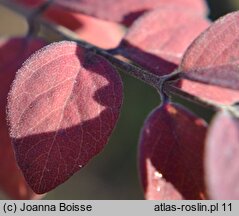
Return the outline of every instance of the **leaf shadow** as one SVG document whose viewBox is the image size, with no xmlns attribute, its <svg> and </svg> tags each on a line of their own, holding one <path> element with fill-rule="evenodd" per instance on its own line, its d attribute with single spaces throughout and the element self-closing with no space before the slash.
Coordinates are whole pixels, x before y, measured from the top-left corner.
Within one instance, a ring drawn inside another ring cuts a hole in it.
<svg viewBox="0 0 239 216">
<path fill-rule="evenodd" d="M 80 62 L 87 72 L 92 85 L 86 84 L 82 86 L 78 86 L 81 77 L 77 76 L 72 92 L 75 92 L 70 98 L 69 106 L 64 107 L 63 114 L 63 119 L 59 122 L 59 126 L 64 124 L 68 127 L 60 127 L 54 131 L 44 132 L 39 132 L 36 134 L 30 134 L 24 137 L 16 138 L 12 137 L 17 161 L 27 181 L 34 191 L 40 194 L 48 192 L 67 180 L 76 172 L 82 168 L 96 155 L 101 151 L 108 140 L 110 136 L 118 118 L 122 99 L 122 84 L 117 72 L 109 71 L 109 66 L 102 62 L 102 57 L 97 56 L 97 60 L 94 60 L 95 54 L 76 48 L 76 55 L 83 58 L 83 63 Z M 105 84 L 100 86 L 99 79 L 104 79 Z M 77 117 L 77 124 L 73 123 Z M 91 91 L 94 93 L 91 99 Z M 45 125 L 49 124 L 46 120 Z"/>
<path fill-rule="evenodd" d="M 121 24 L 122 24 L 128 27 L 131 26 L 134 21 L 141 16 L 146 12 L 149 10 L 137 10 L 139 11 L 134 11 L 129 13 L 124 16 L 121 22 Z"/>
<path fill-rule="evenodd" d="M 168 60 L 151 53 L 145 51 L 135 46 L 126 40 L 124 38 L 116 49 L 116 53 L 120 54 L 127 58 L 131 60 L 135 63 L 148 70 L 152 73 L 161 76 L 172 73 L 178 66 L 178 65 L 173 62 L 171 62 Z"/>
</svg>

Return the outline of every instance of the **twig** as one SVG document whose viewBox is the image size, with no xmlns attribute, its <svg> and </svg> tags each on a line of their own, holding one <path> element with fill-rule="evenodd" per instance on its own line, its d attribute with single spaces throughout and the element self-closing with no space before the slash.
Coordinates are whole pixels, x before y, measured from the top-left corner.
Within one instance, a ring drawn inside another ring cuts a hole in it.
<svg viewBox="0 0 239 216">
<path fill-rule="evenodd" d="M 78 35 L 66 28 L 62 26 L 52 23 L 40 16 L 39 17 L 37 12 L 37 16 L 33 19 L 36 25 L 43 29 L 46 29 L 48 33 L 52 33 L 62 40 L 76 41 L 79 45 L 87 50 L 95 53 L 106 58 L 109 61 L 116 67 L 118 68 L 128 75 L 132 76 L 140 80 L 157 89 L 161 95 L 161 99 L 165 99 L 169 93 L 183 97 L 187 99 L 187 100 L 191 100 L 201 105 L 217 110 L 222 108 L 221 105 L 206 101 L 182 91 L 171 84 L 169 81 L 179 78 L 178 73 L 173 73 L 172 75 L 160 76 L 150 73 L 150 72 L 139 67 L 120 60 L 114 56 L 111 50 L 104 50 L 89 43 L 79 39 Z M 32 18 L 32 15 L 39 9 L 31 10 L 14 2 L 10 0 L 0 0 L 0 4 L 21 15 L 29 21 L 29 18 Z M 47 5 L 43 5 L 44 10 L 45 9 Z M 37 32 L 32 32 L 36 35 L 37 35 Z"/>
</svg>

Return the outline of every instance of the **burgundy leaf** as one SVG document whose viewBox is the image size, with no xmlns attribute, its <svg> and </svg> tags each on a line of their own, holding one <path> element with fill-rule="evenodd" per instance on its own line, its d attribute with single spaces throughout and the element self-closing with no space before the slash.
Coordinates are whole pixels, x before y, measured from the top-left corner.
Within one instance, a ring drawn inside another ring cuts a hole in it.
<svg viewBox="0 0 239 216">
<path fill-rule="evenodd" d="M 183 77 L 187 79 L 208 84 L 229 88 L 230 89 L 239 90 L 239 69 L 238 65 L 234 64 L 228 64 L 230 65 L 211 66 L 213 67 L 205 68 L 200 68 L 193 71 L 191 71 L 187 73 L 183 73 Z"/>
<path fill-rule="evenodd" d="M 0 89 L 0 188 L 12 199 L 30 199 L 41 198 L 35 194 L 30 188 L 26 182 L 21 172 L 16 163 L 10 138 L 6 121 L 6 113 L 7 97 L 11 84 L 14 79 L 16 71 L 20 68 L 22 63 L 35 51 L 47 44 L 39 39 L 14 38 L 9 40 L 0 40 L 0 78 L 1 82 Z"/>
<path fill-rule="evenodd" d="M 210 198 L 215 199 L 231 200 L 235 199 L 239 200 L 239 185 L 238 181 L 239 177 L 239 167 L 238 163 L 239 155 L 239 119 L 234 117 L 230 113 L 222 112 L 217 114 L 213 121 L 211 125 L 207 136 L 206 153 L 205 163 L 206 181 Z"/>
<path fill-rule="evenodd" d="M 49 20 L 54 22 L 67 28 L 75 32 L 80 38 L 97 46 L 102 48 L 107 49 L 115 48 L 120 42 L 124 34 L 124 31 L 121 25 L 119 24 L 102 20 L 89 16 L 80 13 L 67 10 L 64 8 L 58 7 L 55 5 L 50 5 L 44 13 L 43 16 Z M 32 8 L 37 7 L 44 3 L 46 0 L 14 0 L 16 2 Z M 96 37 L 96 35 L 100 35 L 100 37 Z"/>
<path fill-rule="evenodd" d="M 115 125 L 118 118 L 122 100 L 122 85 L 120 77 L 110 64 L 103 58 L 78 47 L 76 43 L 64 41 L 47 46 L 29 58 L 18 72 L 13 86 L 10 92 L 8 104 L 8 115 L 11 131 L 11 136 L 14 144 L 16 157 L 19 165 L 22 170 L 27 181 L 32 188 L 37 193 L 44 193 L 54 188 L 65 181 L 77 171 L 87 164 L 90 159 L 102 150 L 108 139 Z"/>
<path fill-rule="evenodd" d="M 43 16 L 48 19 L 73 31 L 82 39 L 104 49 L 111 49 L 116 47 L 120 42 L 124 34 L 124 31 L 121 25 L 119 24 L 102 20 L 89 16 L 80 13 L 67 10 L 64 8 L 58 7 L 55 5 L 50 5 L 44 13 Z M 45 2 L 44 0 L 38 0 L 34 1 L 30 0 L 14 0 L 18 3 L 20 3 L 26 6 L 34 8 L 39 6 Z"/>
<path fill-rule="evenodd" d="M 52 5 L 47 10 L 44 14 L 44 18 L 45 17 L 56 23 L 64 26 L 78 34 L 80 38 L 97 46 L 106 49 L 115 48 L 120 42 L 124 34 L 124 30 L 120 24 L 110 22 L 103 20 L 98 19 L 75 12 L 74 12 Z M 101 35 L 97 38 L 96 35 Z"/>
<path fill-rule="evenodd" d="M 206 123 L 201 119 L 197 117 L 190 112 L 175 104 L 168 103 L 155 109 L 148 118 L 145 123 L 141 133 L 140 144 L 140 165 L 141 177 L 146 199 L 157 199 L 161 200 L 174 199 L 203 199 L 206 197 L 203 177 L 203 158 L 204 142 L 206 130 Z"/>
<path fill-rule="evenodd" d="M 176 0 L 178 1 L 172 0 L 113 0 L 106 0 L 102 1 L 96 0 L 56 0 L 55 2 L 64 7 L 80 12 L 100 18 L 116 22 L 124 23 L 125 25 L 129 25 L 138 17 L 143 13 L 148 10 L 153 9 L 157 7 L 161 7 L 170 5 L 174 5 L 181 8 L 187 8 L 191 10 L 197 14 L 201 14 L 205 15 L 208 10 L 207 6 L 204 0 Z"/>
<path fill-rule="evenodd" d="M 188 10 L 174 7 L 163 7 L 147 13 L 138 19 L 130 28 L 124 39 L 120 45 L 120 53 L 124 56 L 130 59 L 154 73 L 158 75 L 164 75 L 170 73 L 175 69 L 176 69 L 180 62 L 184 52 L 194 39 L 204 30 L 208 27 L 210 23 L 207 19 L 197 15 Z"/>
<path fill-rule="evenodd" d="M 183 91 L 187 92 L 192 95 L 197 96 L 204 100 L 212 101 L 213 102 L 217 102 L 222 104 L 229 105 L 238 101 L 239 101 L 239 92 L 234 90 L 224 88 L 216 86 L 206 84 L 202 83 L 195 82 L 190 80 L 182 79 L 180 83 L 181 87 L 181 91 Z"/>
<path fill-rule="evenodd" d="M 207 95 L 209 91 L 208 85 L 202 85 L 199 83 L 188 81 L 184 84 L 183 80 L 181 88 L 182 89 L 192 94 L 195 94 L 195 89 L 199 88 L 202 89 L 196 92 L 196 96 L 221 103 L 231 104 L 239 100 L 239 92 L 233 91 L 225 91 L 225 88 L 238 89 L 239 75 L 238 67 L 239 59 L 239 12 L 235 12 L 221 18 L 209 27 L 210 28 L 200 35 L 187 50 L 183 58 L 181 65 L 181 69 L 185 74 L 183 75 L 192 80 L 195 80 L 199 82 L 217 85 L 217 87 L 211 87 L 210 92 L 210 99 Z M 193 83 L 194 89 L 185 88 L 185 84 L 190 87 L 189 83 Z M 223 89 L 219 86 L 225 87 Z"/>
</svg>

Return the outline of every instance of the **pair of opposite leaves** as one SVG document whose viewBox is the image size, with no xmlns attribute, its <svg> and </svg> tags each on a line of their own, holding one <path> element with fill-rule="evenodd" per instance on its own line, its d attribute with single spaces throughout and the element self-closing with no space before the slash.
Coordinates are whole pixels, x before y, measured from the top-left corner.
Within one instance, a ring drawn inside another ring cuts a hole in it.
<svg viewBox="0 0 239 216">
<path fill-rule="evenodd" d="M 140 147 L 140 163 L 141 177 L 145 192 L 145 196 L 149 199 L 199 199 L 209 197 L 215 199 L 238 199 L 239 195 L 238 191 L 237 178 L 239 174 L 238 168 L 233 161 L 236 161 L 239 148 L 238 143 L 238 130 L 239 124 L 238 120 L 226 113 L 218 114 L 211 126 L 206 139 L 206 125 L 194 116 L 176 105 L 165 104 L 161 107 L 156 109 L 147 120 L 141 134 Z M 239 96 L 238 89 L 238 36 L 239 26 L 238 28 L 239 15 L 237 11 L 220 19 L 213 24 L 192 43 L 183 56 L 181 61 L 181 56 L 176 56 L 177 45 L 170 49 L 169 43 L 174 44 L 173 39 L 159 45 L 159 49 L 154 49 L 154 42 L 142 43 L 137 47 L 129 46 L 127 40 L 121 52 L 145 67 L 150 69 L 155 74 L 162 75 L 170 73 L 170 64 L 164 64 L 165 59 L 175 64 L 174 68 L 180 63 L 179 69 L 184 78 L 181 82 L 180 89 L 204 99 L 224 104 L 231 104 L 237 101 Z M 162 64 L 156 65 L 157 57 L 154 65 L 152 62 L 143 60 L 137 56 L 137 50 L 140 46 L 150 53 L 142 53 L 141 57 L 154 54 L 162 59 Z M 204 24 L 202 19 L 195 19 L 194 23 L 203 28 Z M 187 25 L 180 24 L 179 18 L 179 27 L 186 31 L 181 34 L 192 31 L 186 29 Z M 153 12 L 145 15 L 149 22 L 154 18 Z M 137 28 L 142 27 L 145 23 L 139 20 L 134 27 Z M 132 36 L 134 32 L 129 32 L 128 36 L 134 44 L 138 43 L 137 39 L 133 41 Z M 225 168 L 230 166 L 234 168 L 231 171 Z M 168 52 L 162 52 L 168 49 L 171 53 L 167 56 Z M 159 70 L 157 67 L 165 69 L 165 71 Z M 198 82 L 193 82 L 185 79 L 193 80 Z M 178 45 L 181 50 L 183 46 Z M 151 37 L 154 38 L 154 32 Z M 184 52 L 177 52 L 180 54 Z M 204 159 L 203 154 L 206 155 Z"/>
<path fill-rule="evenodd" d="M 105 59 L 87 52 L 72 42 L 59 42 L 46 47 L 32 56 L 18 72 L 9 96 L 8 111 L 12 137 L 18 163 L 22 170 L 27 181 L 37 194 L 47 192 L 66 180 L 76 171 L 82 167 L 96 154 L 103 148 L 118 118 L 122 99 L 122 85 L 118 75 Z M 193 158 L 194 163 L 186 164 L 182 158 L 191 157 L 190 150 L 182 154 L 187 145 L 191 145 L 190 138 L 196 134 L 200 135 L 195 145 L 198 152 L 202 152 L 205 134 L 205 125 L 190 113 L 174 105 L 166 104 L 154 112 L 154 118 L 146 122 L 146 128 L 141 134 L 146 134 L 141 140 L 147 139 L 146 135 L 151 133 L 149 140 L 158 135 L 158 130 L 163 138 L 159 137 L 152 147 L 152 142 L 143 141 L 141 160 L 148 164 L 156 169 L 155 179 L 161 182 L 156 188 L 157 192 L 163 191 L 162 181 L 166 185 L 165 179 L 169 179 L 171 183 L 177 180 L 173 187 L 176 188 L 175 196 L 167 190 L 165 196 L 161 194 L 161 198 L 177 198 L 181 197 L 188 198 L 203 198 L 205 191 L 205 186 L 199 178 L 203 179 L 201 154 Z M 185 54 L 180 68 L 186 68 L 185 73 L 195 72 L 194 65 L 191 65 L 193 52 L 205 38 L 210 41 L 211 32 L 219 29 L 219 25 L 227 33 L 225 29 L 230 28 L 232 21 L 238 20 L 238 13 L 233 13 L 216 22 L 192 44 Z M 162 159 L 176 154 L 180 156 L 177 161 L 172 161 L 157 159 L 154 165 L 153 157 L 158 154 L 162 155 Z M 164 122 L 168 117 L 171 122 L 175 121 L 174 128 L 167 129 Z M 142 165 L 142 173 L 145 187 L 145 175 L 152 174 L 149 167 L 144 169 Z M 209 167 L 218 166 L 209 154 Z M 232 119 L 229 123 L 233 128 L 237 128 L 238 120 Z M 168 142 L 175 147 L 173 151 L 167 147 L 160 147 Z M 217 46 L 220 47 L 228 37 L 224 36 Z M 175 139 L 180 136 L 182 141 L 178 147 Z M 183 128 L 192 128 L 192 134 L 187 133 Z M 156 121 L 153 125 L 159 125 L 159 127 L 147 127 Z M 232 28 L 238 28 L 235 21 Z M 228 49 L 228 53 L 232 57 L 234 53 L 232 48 L 232 55 Z M 172 189 L 172 184 L 164 187 Z M 212 134 L 208 139 L 214 139 Z M 175 138 L 174 130 L 178 133 Z M 156 183 L 150 182 L 151 187 Z M 228 65 L 232 58 L 228 58 Z M 148 153 L 153 146 L 153 151 Z M 192 185 L 191 190 L 187 185 Z M 170 170 L 176 170 L 173 174 Z M 186 175 L 189 169 L 190 175 Z M 166 141 L 161 143 L 161 139 Z M 237 143 L 232 143 L 235 147 Z"/>
</svg>

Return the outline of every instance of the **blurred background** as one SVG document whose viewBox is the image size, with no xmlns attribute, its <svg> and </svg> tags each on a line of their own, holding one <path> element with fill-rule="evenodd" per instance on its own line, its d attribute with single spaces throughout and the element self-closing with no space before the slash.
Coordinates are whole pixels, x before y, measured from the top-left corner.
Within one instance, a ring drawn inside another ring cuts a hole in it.
<svg viewBox="0 0 239 216">
<path fill-rule="evenodd" d="M 97 156 L 83 169 L 68 180 L 68 181 L 47 194 L 44 199 L 117 199 L 143 199 L 143 195 L 138 176 L 137 163 L 137 148 L 140 130 L 145 119 L 151 110 L 159 104 L 159 97 L 155 90 L 149 87 L 143 83 L 121 73 L 124 85 L 124 102 L 119 121 L 108 143 L 102 153 Z M 20 35 L 24 35 L 28 27 L 22 18 L 17 16 L 10 11 L 0 6 L 0 37 L 4 37 Z M 210 13 L 209 17 L 213 20 L 231 11 L 239 10 L 239 0 L 208 0 L 208 4 L 210 9 Z M 199 109 L 190 105 L 191 109 L 198 113 Z M 7 199 L 0 191 L 0 199 Z M 175 100 L 180 100 L 176 98 Z"/>
</svg>

